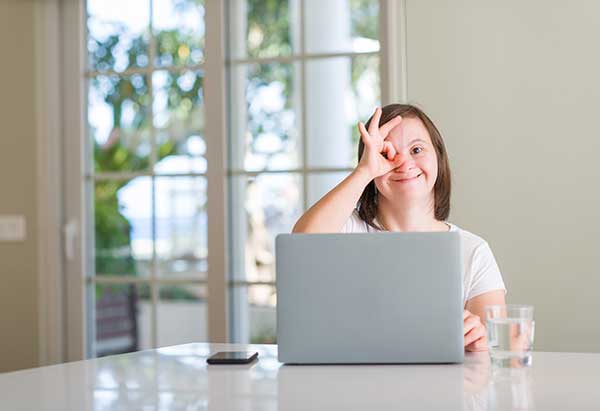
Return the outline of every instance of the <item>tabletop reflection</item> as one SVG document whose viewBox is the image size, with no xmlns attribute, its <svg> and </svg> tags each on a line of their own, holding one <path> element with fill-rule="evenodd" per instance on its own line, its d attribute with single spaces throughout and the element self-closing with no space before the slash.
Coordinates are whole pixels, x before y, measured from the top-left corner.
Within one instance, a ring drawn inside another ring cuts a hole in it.
<svg viewBox="0 0 600 411">
<path fill-rule="evenodd" d="M 45 410 L 210 410 L 233 409 L 239 410 L 370 409 L 409 409 L 457 411 L 470 410 L 508 410 L 557 409 L 580 410 L 598 409 L 600 394 L 598 386 L 600 353 L 582 353 L 535 352 L 533 365 L 519 368 L 499 368 L 490 362 L 488 353 L 466 354 L 464 364 L 344 365 L 311 365 L 301 366 L 283 365 L 277 361 L 277 346 L 263 345 L 218 344 L 197 343 L 0 374 L 0 396 L 4 409 Z M 205 358 L 218 351 L 248 351 L 259 351 L 259 361 L 245 366 L 208 366 Z"/>
<path fill-rule="evenodd" d="M 493 365 L 487 353 L 468 354 L 464 367 L 464 409 L 470 411 L 507 410 L 535 410 L 532 376 L 532 368 L 528 366 L 506 368 Z"/>
<path fill-rule="evenodd" d="M 206 365 L 206 359 L 216 350 L 190 344 L 176 349 L 167 348 L 89 362 L 87 369 L 93 381 L 93 410 L 122 408 L 129 409 L 150 407 L 154 409 L 205 409 L 272 410 L 402 408 L 411 403 L 418 408 L 475 411 L 486 410 L 535 409 L 531 368 L 499 368 L 492 364 L 488 353 L 468 353 L 463 364 L 430 365 L 424 364 L 372 365 L 285 365 L 278 362 L 276 347 L 259 347 L 259 360 L 247 365 Z"/>
</svg>

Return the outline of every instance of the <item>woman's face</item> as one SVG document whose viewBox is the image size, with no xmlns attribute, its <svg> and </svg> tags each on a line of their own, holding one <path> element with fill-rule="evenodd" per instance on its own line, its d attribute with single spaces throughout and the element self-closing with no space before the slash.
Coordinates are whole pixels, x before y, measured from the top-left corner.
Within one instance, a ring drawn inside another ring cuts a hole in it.
<svg viewBox="0 0 600 411">
<path fill-rule="evenodd" d="M 401 159 L 400 166 L 374 180 L 378 191 L 386 198 L 391 200 L 428 199 L 433 197 L 433 188 L 437 178 L 438 166 L 436 153 L 427 129 L 419 118 L 404 118 L 399 125 L 392 129 L 385 140 L 391 142 Z"/>
</svg>

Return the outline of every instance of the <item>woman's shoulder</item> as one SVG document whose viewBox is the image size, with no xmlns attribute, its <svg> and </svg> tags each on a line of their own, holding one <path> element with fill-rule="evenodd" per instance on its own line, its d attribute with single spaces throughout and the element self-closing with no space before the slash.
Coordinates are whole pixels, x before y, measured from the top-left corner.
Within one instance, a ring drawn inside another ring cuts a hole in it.
<svg viewBox="0 0 600 411">
<path fill-rule="evenodd" d="M 450 226 L 450 231 L 458 231 L 463 241 L 463 244 L 465 248 L 465 251 L 470 250 L 474 250 L 480 247 L 489 247 L 487 241 L 478 235 L 473 233 L 458 226 L 453 223 L 447 222 Z"/>
<path fill-rule="evenodd" d="M 360 217 L 356 208 L 350 216 L 343 227 L 341 231 L 343 233 L 361 233 L 374 232 L 378 230 L 370 226 L 363 220 Z"/>
<path fill-rule="evenodd" d="M 494 290 L 506 290 L 499 268 L 489 244 L 482 237 L 455 225 L 451 225 L 451 231 L 459 231 L 462 242 L 465 268 L 464 284 L 465 288 L 464 300 L 466 301 L 486 292 Z"/>
</svg>

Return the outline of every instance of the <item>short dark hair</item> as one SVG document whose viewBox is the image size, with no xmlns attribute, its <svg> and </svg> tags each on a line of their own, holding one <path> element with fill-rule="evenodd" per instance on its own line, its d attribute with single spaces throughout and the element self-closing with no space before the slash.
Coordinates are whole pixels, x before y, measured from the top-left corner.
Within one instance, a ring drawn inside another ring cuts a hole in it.
<svg viewBox="0 0 600 411">
<path fill-rule="evenodd" d="M 451 176 L 447 152 L 440 132 L 430 118 L 419 108 L 413 105 L 405 104 L 391 104 L 383 107 L 379 124 L 380 127 L 387 122 L 399 115 L 405 118 L 416 118 L 422 121 L 429 134 L 437 156 L 438 173 L 434 187 L 434 215 L 436 220 L 443 221 L 448 218 L 450 210 L 451 182 Z M 384 229 L 375 225 L 374 220 L 377 216 L 378 206 L 378 192 L 374 181 L 371 181 L 365 188 L 359 200 L 357 205 L 359 217 L 369 225 L 379 230 Z M 364 150 L 364 144 L 360 138 L 358 148 L 358 156 L 359 162 Z M 368 128 L 373 117 L 371 117 L 364 127 Z"/>
</svg>

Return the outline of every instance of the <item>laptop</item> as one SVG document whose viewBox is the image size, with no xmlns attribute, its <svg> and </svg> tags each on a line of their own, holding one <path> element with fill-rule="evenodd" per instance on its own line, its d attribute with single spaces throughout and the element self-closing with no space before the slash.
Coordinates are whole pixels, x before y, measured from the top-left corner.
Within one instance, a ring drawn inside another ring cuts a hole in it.
<svg viewBox="0 0 600 411">
<path fill-rule="evenodd" d="M 464 359 L 462 281 L 463 270 L 461 244 L 458 232 L 426 232 L 400 233 L 385 232 L 379 233 L 311 234 L 279 234 L 276 239 L 277 337 L 279 362 L 291 364 L 388 363 L 461 363 Z"/>
</svg>

